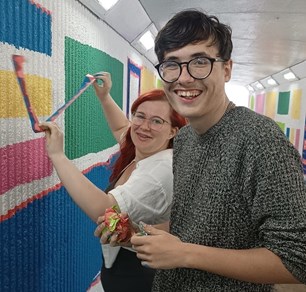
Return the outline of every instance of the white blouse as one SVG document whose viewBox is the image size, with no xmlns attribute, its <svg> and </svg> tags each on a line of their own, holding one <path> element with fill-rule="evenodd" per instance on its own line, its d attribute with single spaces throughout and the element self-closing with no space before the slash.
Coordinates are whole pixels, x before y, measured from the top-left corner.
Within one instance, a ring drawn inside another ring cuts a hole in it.
<svg viewBox="0 0 306 292">
<path fill-rule="evenodd" d="M 153 225 L 165 222 L 169 220 L 173 191 L 172 157 L 173 153 L 172 149 L 166 149 L 140 161 L 136 164 L 136 168 L 125 183 L 108 192 L 113 195 L 117 202 L 121 212 L 124 212 L 128 214 L 131 221 L 138 224 L 140 220 L 145 223 Z M 114 262 L 121 247 L 112 247 L 108 245 L 102 245 L 105 264 L 106 268 L 110 268 Z"/>
</svg>

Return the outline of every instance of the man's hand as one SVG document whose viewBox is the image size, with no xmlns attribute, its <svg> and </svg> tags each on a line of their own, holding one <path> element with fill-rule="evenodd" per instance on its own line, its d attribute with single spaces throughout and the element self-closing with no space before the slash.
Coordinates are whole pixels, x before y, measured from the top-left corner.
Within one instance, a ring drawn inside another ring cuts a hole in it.
<svg viewBox="0 0 306 292">
<path fill-rule="evenodd" d="M 144 224 L 144 231 L 149 235 L 145 236 L 140 236 L 140 234 L 136 234 L 132 236 L 131 240 L 132 246 L 137 252 L 137 257 L 142 260 L 142 265 L 157 269 L 171 269 L 179 267 L 182 265 L 181 258 L 181 250 L 183 243 L 180 239 L 162 230 L 157 229 L 149 225 Z"/>
</svg>

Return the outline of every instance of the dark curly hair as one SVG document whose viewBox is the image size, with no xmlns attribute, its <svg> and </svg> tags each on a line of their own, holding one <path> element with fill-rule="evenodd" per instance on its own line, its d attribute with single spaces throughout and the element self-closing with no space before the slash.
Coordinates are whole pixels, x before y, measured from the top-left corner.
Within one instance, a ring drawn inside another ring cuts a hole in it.
<svg viewBox="0 0 306 292">
<path fill-rule="evenodd" d="M 155 52 L 159 61 L 160 62 L 164 61 L 164 53 L 170 51 L 179 49 L 189 44 L 210 40 L 211 42 L 211 46 L 216 46 L 218 49 L 219 57 L 225 60 L 230 60 L 233 46 L 231 38 L 232 32 L 231 28 L 227 25 L 220 23 L 217 17 L 208 15 L 196 9 L 191 10 L 184 10 L 174 15 L 159 32 L 155 40 Z"/>
</svg>

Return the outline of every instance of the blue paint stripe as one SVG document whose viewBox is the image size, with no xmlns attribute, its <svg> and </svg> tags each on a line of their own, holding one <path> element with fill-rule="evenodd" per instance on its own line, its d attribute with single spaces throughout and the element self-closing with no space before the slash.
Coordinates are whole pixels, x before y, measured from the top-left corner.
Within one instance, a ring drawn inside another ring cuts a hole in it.
<svg viewBox="0 0 306 292">
<path fill-rule="evenodd" d="M 50 14 L 48 14 L 29 2 L 29 0 L 13 0 L 15 1 L 0 0 L 0 41 L 13 45 L 17 48 L 25 48 L 34 51 L 47 54 L 47 55 L 51 56 L 52 52 L 52 36 L 51 29 L 52 19 Z"/>
<path fill-rule="evenodd" d="M 286 128 L 286 136 L 289 140 L 290 136 L 290 128 Z"/>
<path fill-rule="evenodd" d="M 102 263 L 100 241 L 92 235 L 96 226 L 76 205 L 71 199 L 63 187 L 33 202 L 10 219 L 0 223 L 0 232 L 1 236 L 0 245 L 0 288 L 1 292 L 21 291 L 26 292 L 38 292 L 63 291 L 84 292 L 89 286 L 93 278 L 99 270 Z M 102 190 L 107 186 L 110 173 L 109 165 L 104 165 L 93 168 L 85 175 Z"/>
</svg>

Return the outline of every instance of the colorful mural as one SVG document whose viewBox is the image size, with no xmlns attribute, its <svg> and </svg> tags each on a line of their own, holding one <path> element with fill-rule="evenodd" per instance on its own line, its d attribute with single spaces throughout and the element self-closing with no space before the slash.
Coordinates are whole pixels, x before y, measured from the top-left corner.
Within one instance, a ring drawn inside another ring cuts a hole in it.
<svg viewBox="0 0 306 292">
<path fill-rule="evenodd" d="M 0 169 L 1 173 L 0 184 L 0 290 L 4 292 L 21 291 L 25 292 L 40 291 L 86 291 L 102 264 L 101 247 L 98 239 L 93 236 L 95 226 L 73 202 L 60 182 L 46 154 L 45 147 L 44 134 L 33 132 L 30 121 L 16 77 L 11 55 L 20 55 L 25 57 L 24 70 L 24 80 L 31 105 L 38 121 L 45 120 L 62 106 L 68 103 L 78 91 L 86 74 L 93 74 L 101 70 L 110 72 L 115 80 L 111 94 L 120 107 L 122 107 L 124 68 L 123 63 L 103 51 L 103 44 L 94 46 L 87 29 L 78 29 L 79 22 L 78 15 L 87 15 L 94 27 L 98 20 L 78 2 L 73 0 L 60 1 L 42 0 L 38 1 L 28 0 L 0 0 Z M 67 155 L 90 180 L 103 189 L 107 186 L 112 164 L 115 159 L 118 147 L 108 127 L 92 87 L 88 87 L 81 97 L 76 100 L 55 120 L 63 130 L 65 135 L 65 151 Z"/>
<path fill-rule="evenodd" d="M 250 108 L 261 114 L 265 115 L 275 120 L 278 124 L 284 133 L 290 141 L 302 155 L 302 139 L 301 135 L 302 129 L 301 125 L 302 125 L 305 114 L 303 110 L 302 100 L 303 90 L 298 85 L 292 88 L 288 88 L 288 90 L 276 89 L 271 91 L 263 92 L 258 93 L 250 96 L 249 105 L 250 103 Z"/>
</svg>

